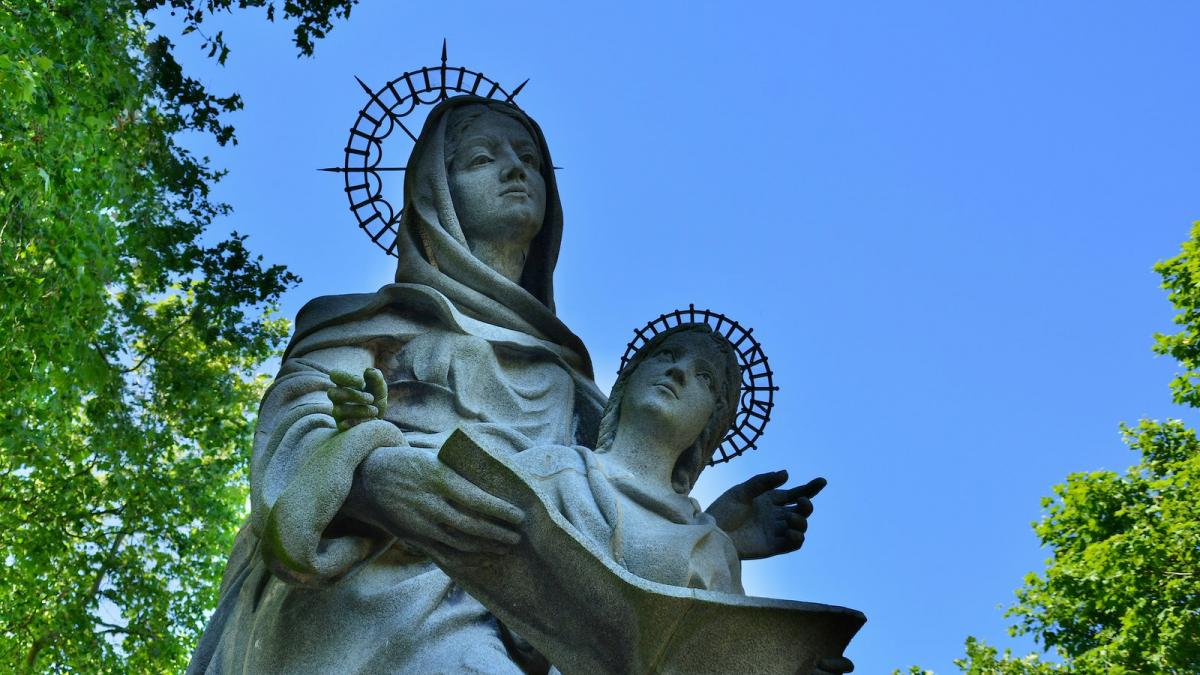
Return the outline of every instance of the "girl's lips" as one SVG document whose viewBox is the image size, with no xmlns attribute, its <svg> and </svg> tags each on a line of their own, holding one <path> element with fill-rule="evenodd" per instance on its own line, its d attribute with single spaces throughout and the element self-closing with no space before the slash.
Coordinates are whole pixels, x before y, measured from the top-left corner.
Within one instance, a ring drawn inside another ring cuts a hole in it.
<svg viewBox="0 0 1200 675">
<path fill-rule="evenodd" d="M 673 387 L 671 387 L 668 383 L 662 382 L 658 382 L 653 385 L 662 388 L 670 393 L 674 397 L 678 399 L 678 394 Z"/>
</svg>

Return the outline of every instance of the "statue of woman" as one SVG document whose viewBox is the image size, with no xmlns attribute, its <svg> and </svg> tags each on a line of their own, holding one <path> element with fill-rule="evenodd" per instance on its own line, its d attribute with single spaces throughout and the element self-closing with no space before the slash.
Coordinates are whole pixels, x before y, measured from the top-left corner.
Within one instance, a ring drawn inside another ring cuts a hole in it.
<svg viewBox="0 0 1200 675">
<path fill-rule="evenodd" d="M 435 450 L 459 426 L 517 448 L 548 444 L 594 446 L 604 397 L 596 388 L 585 346 L 554 314 L 552 279 L 562 233 L 562 213 L 547 145 L 538 126 L 512 105 L 461 95 L 433 108 L 412 152 L 405 181 L 405 209 L 399 227 L 397 281 L 371 294 L 318 297 L 301 309 L 279 373 L 261 403 L 251 463 L 251 514 L 236 543 L 221 587 L 221 600 L 188 668 L 193 673 L 335 672 L 342 673 L 441 672 L 517 673 L 515 640 L 490 613 L 405 540 L 427 540 L 466 553 L 502 553 L 518 541 L 522 511 L 475 486 L 438 461 Z M 798 546 L 794 536 L 774 542 L 779 498 L 760 508 L 779 480 L 758 477 L 732 491 L 715 506 L 743 557 L 759 557 Z M 355 397 L 352 387 L 336 387 L 333 372 L 360 373 L 377 368 L 374 397 Z M 357 422 L 340 432 L 333 418 L 334 407 Z M 803 497 L 785 506 L 807 517 Z"/>
<path fill-rule="evenodd" d="M 417 533 L 463 551 L 502 551 L 521 512 L 478 489 L 440 464 L 433 451 L 455 427 L 467 424 L 544 443 L 591 443 L 604 397 L 595 387 L 586 348 L 554 315 L 552 277 L 562 232 L 562 217 L 548 149 L 537 125 L 510 105 L 473 97 L 453 97 L 432 110 L 414 149 L 405 181 L 405 207 L 398 239 L 397 281 L 372 294 L 320 297 L 302 308 L 280 372 L 261 405 L 251 467 L 251 517 L 238 542 L 223 584 L 221 604 L 190 666 L 193 672 L 413 672 L 454 671 L 520 672 L 510 662 L 495 619 L 427 560 L 397 543 L 397 535 Z M 384 418 L 369 420 L 339 434 L 328 395 L 333 371 L 361 372 L 376 367 L 386 380 L 390 404 Z"/>
</svg>

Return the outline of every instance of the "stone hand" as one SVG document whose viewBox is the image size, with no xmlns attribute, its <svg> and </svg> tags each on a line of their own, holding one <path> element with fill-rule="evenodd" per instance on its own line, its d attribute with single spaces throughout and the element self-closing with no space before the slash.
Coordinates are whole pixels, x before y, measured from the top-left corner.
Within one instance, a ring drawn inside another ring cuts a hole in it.
<svg viewBox="0 0 1200 675">
<path fill-rule="evenodd" d="M 759 559 L 797 550 L 803 545 L 808 519 L 813 510 L 812 499 L 828 484 L 824 478 L 817 478 L 804 485 L 785 489 L 777 489 L 787 481 L 787 471 L 779 471 L 757 475 L 725 492 L 706 511 L 715 518 L 719 527 L 731 537 L 742 560 Z"/>
<path fill-rule="evenodd" d="M 327 395 L 334 405 L 333 414 L 339 431 L 344 431 L 361 422 L 384 417 L 387 405 L 387 384 L 380 370 L 368 367 L 361 376 L 340 370 L 331 371 L 330 376 L 335 386 L 327 391 Z"/>
<path fill-rule="evenodd" d="M 477 487 L 444 464 L 429 450 L 407 447 L 386 447 L 375 450 L 361 466 L 363 487 L 377 511 L 381 512 L 393 534 L 421 548 L 423 544 L 444 547 L 463 553 L 503 553 L 520 540 L 519 529 L 525 514 L 513 505 Z"/>
</svg>

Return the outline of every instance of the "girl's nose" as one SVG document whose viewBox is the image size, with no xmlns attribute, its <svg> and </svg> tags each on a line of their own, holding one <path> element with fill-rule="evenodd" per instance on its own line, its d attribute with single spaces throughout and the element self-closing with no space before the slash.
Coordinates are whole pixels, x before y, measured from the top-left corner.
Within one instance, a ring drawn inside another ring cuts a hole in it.
<svg viewBox="0 0 1200 675">
<path fill-rule="evenodd" d="M 686 374 L 683 368 L 676 364 L 672 364 L 667 370 L 665 374 L 680 385 L 685 384 L 686 378 Z"/>
</svg>

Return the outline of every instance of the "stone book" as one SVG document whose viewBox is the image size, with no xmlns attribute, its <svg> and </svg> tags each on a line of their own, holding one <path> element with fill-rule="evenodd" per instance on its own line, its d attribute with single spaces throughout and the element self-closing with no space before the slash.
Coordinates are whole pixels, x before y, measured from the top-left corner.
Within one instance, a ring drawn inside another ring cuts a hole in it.
<svg viewBox="0 0 1200 675">
<path fill-rule="evenodd" d="M 432 544 L 428 551 L 446 573 L 564 673 L 813 673 L 822 659 L 839 657 L 866 618 L 856 610 L 830 605 L 754 597 L 660 584 L 638 577 L 614 562 L 608 554 L 583 536 L 509 459 L 493 452 L 459 428 L 446 441 L 438 454 L 442 462 L 481 488 L 516 505 L 526 513 L 522 540 L 507 554 L 465 554 Z"/>
</svg>

